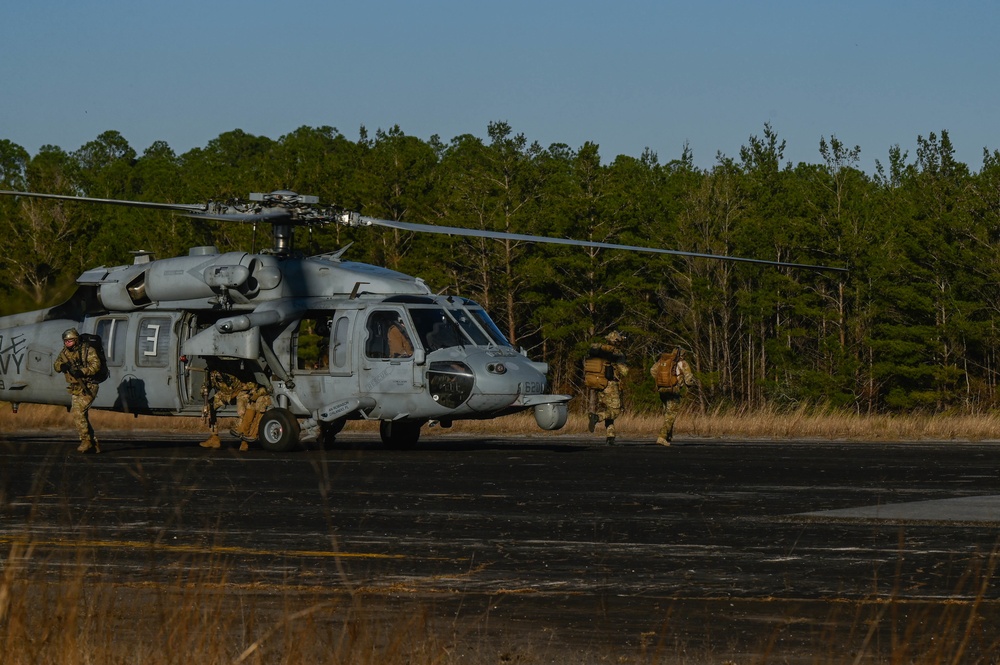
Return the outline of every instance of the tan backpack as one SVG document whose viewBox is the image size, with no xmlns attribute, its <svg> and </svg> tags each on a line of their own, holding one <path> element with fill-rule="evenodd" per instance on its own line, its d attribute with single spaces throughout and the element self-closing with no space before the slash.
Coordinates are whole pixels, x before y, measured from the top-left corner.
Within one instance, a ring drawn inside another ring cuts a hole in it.
<svg viewBox="0 0 1000 665">
<path fill-rule="evenodd" d="M 655 367 L 655 371 L 654 378 L 657 389 L 674 389 L 678 387 L 681 382 L 679 369 L 677 364 L 680 356 L 679 351 L 675 349 L 674 351 L 662 353 Z"/>
<path fill-rule="evenodd" d="M 596 357 L 589 357 L 584 360 L 584 368 L 585 384 L 587 388 L 602 390 L 606 388 L 608 384 L 608 380 L 605 367 L 607 362 L 604 358 Z"/>
</svg>

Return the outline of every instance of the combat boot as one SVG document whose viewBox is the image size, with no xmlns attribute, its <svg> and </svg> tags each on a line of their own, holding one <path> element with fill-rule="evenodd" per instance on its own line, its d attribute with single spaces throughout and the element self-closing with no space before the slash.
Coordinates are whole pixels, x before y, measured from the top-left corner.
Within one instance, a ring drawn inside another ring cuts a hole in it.
<svg viewBox="0 0 1000 665">
<path fill-rule="evenodd" d="M 588 429 L 592 434 L 595 430 L 596 425 L 600 418 L 599 418 L 598 414 L 594 413 L 589 413 L 588 416 L 589 421 L 588 424 Z"/>
<path fill-rule="evenodd" d="M 669 439 L 662 437 L 658 437 L 656 441 L 657 444 L 663 446 L 670 446 L 670 443 Z"/>
<path fill-rule="evenodd" d="M 207 440 L 200 443 L 199 445 L 204 448 L 217 449 L 221 448 L 221 441 L 217 433 L 213 432 Z"/>
<path fill-rule="evenodd" d="M 86 453 L 90 451 L 94 446 L 90 441 L 83 441 L 76 450 L 81 453 Z"/>
</svg>

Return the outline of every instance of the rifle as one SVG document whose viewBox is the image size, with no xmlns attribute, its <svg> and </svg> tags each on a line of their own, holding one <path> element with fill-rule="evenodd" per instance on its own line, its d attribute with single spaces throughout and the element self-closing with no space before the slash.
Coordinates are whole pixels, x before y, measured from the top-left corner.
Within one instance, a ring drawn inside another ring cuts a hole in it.
<svg viewBox="0 0 1000 665">
<path fill-rule="evenodd" d="M 203 423 L 209 428 L 213 428 L 216 422 L 215 411 L 212 406 L 212 403 L 210 395 L 211 391 L 211 374 L 206 371 L 206 376 L 201 388 L 201 395 L 203 399 L 202 418 Z"/>
</svg>

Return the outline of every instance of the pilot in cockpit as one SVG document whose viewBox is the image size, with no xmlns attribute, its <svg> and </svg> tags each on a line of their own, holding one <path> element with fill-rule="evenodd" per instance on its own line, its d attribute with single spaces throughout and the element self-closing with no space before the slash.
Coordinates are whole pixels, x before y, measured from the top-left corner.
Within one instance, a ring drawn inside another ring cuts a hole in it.
<svg viewBox="0 0 1000 665">
<path fill-rule="evenodd" d="M 388 342 L 389 357 L 394 358 L 407 358 L 413 356 L 413 347 L 406 330 L 404 321 L 400 318 L 390 323 L 387 334 Z"/>
</svg>

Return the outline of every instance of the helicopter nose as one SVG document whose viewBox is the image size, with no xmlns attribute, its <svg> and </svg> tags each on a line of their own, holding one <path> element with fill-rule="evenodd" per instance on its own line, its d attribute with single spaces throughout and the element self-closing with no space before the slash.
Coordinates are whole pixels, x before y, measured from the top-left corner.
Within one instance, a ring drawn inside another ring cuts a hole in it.
<svg viewBox="0 0 1000 665">
<path fill-rule="evenodd" d="M 520 396 L 528 394 L 541 394 L 545 392 L 547 385 L 545 374 L 540 371 L 536 364 L 521 356 L 495 358 L 487 356 L 470 363 L 475 369 L 475 389 L 467 404 L 474 410 L 483 412 L 506 408 L 516 402 Z"/>
</svg>

